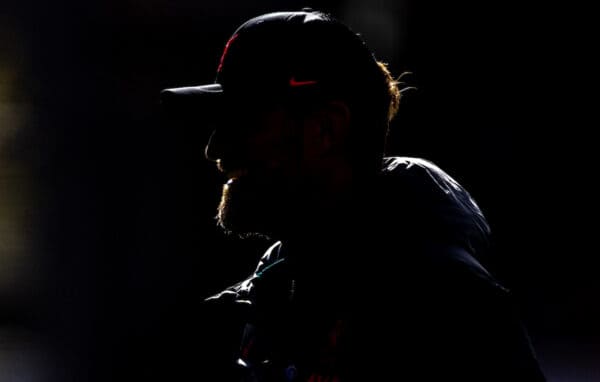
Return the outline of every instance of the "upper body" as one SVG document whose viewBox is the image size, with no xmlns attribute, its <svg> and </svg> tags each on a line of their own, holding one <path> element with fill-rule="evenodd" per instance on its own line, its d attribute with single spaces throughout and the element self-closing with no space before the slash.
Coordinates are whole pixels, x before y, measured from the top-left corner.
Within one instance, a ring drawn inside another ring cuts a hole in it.
<svg viewBox="0 0 600 382">
<path fill-rule="evenodd" d="M 489 228 L 480 210 L 463 188 L 437 167 L 423 160 L 404 158 L 383 158 L 388 124 L 398 110 L 401 91 L 386 66 L 377 60 L 362 39 L 345 25 L 318 11 L 269 13 L 250 20 L 237 29 L 227 43 L 217 71 L 216 84 L 163 91 L 166 103 L 192 97 L 213 114 L 216 126 L 204 153 L 227 178 L 217 213 L 218 224 L 228 232 L 241 235 L 260 234 L 276 240 L 250 278 L 209 299 L 217 312 L 214 328 L 233 316 L 240 324 L 227 325 L 220 344 L 241 341 L 241 347 L 227 344 L 226 364 L 237 363 L 242 377 L 249 381 L 313 381 L 382 380 L 399 377 L 427 380 L 539 380 L 543 378 L 518 320 L 513 316 L 508 294 L 475 259 L 485 245 Z M 206 99 L 220 100 L 207 107 Z"/>
<path fill-rule="evenodd" d="M 305 243 L 294 248 L 280 241 L 268 248 L 251 277 L 207 299 L 211 304 L 237 306 L 244 327 L 239 338 L 239 347 L 231 357 L 231 367 L 236 367 L 243 381 L 337 381 L 411 377 L 423 380 L 539 381 L 543 379 L 528 338 L 515 313 L 509 291 L 497 282 L 476 258 L 485 255 L 489 229 L 481 212 L 469 194 L 455 181 L 432 163 L 419 158 L 385 158 L 381 175 L 377 182 L 378 205 L 382 207 L 370 221 L 354 220 L 355 227 L 343 227 L 343 232 L 335 230 L 315 240 L 308 233 Z"/>
</svg>

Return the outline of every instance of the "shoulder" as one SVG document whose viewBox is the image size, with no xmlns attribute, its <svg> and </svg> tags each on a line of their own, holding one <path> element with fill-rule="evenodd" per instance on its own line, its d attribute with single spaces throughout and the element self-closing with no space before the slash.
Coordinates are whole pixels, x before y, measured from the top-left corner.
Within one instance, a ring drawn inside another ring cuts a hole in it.
<svg viewBox="0 0 600 382">
<path fill-rule="evenodd" d="M 412 175 L 420 173 L 431 173 L 435 175 L 449 177 L 444 171 L 431 161 L 422 158 L 401 156 L 394 156 L 392 157 L 384 157 L 382 164 L 382 171 L 384 174 L 403 175 Z"/>
<path fill-rule="evenodd" d="M 405 231 L 429 241 L 443 241 L 456 244 L 468 248 L 471 253 L 478 258 L 485 255 L 489 242 L 490 228 L 483 213 L 474 199 L 465 188 L 443 170 L 428 160 L 408 157 L 386 157 L 383 161 L 377 190 L 380 202 L 385 204 L 386 208 L 381 210 L 382 214 L 401 216 L 397 221 L 396 226 Z"/>
<path fill-rule="evenodd" d="M 451 176 L 435 164 L 425 159 L 412 157 L 385 157 L 382 162 L 381 177 L 384 181 L 393 182 L 399 182 L 402 186 L 411 188 L 421 192 L 425 189 L 430 197 L 435 197 L 436 194 L 442 196 L 460 196 L 467 193 L 465 189 Z"/>
<path fill-rule="evenodd" d="M 390 157 L 383 157 L 383 169 L 386 171 L 391 171 L 397 168 L 404 169 L 409 168 L 413 166 L 417 166 L 422 168 L 431 167 L 436 167 L 433 163 L 427 160 L 421 158 L 401 156 L 394 156 Z"/>
</svg>

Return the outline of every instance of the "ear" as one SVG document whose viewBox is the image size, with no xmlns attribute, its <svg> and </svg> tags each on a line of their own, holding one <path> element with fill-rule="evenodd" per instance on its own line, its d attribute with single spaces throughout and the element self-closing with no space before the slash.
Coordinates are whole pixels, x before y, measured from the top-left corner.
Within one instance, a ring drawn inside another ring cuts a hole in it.
<svg viewBox="0 0 600 382">
<path fill-rule="evenodd" d="M 349 109 L 346 103 L 342 101 L 334 100 L 324 104 L 319 113 L 319 125 L 318 138 L 321 146 L 322 152 L 327 153 L 337 150 L 342 147 L 349 133 L 351 116 Z"/>
</svg>

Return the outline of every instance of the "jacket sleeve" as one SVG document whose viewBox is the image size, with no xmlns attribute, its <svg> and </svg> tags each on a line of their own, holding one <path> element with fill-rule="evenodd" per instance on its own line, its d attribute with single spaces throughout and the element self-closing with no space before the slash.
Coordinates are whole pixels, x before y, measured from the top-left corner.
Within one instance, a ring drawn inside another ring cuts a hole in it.
<svg viewBox="0 0 600 382">
<path fill-rule="evenodd" d="M 437 366 L 447 370 L 447 380 L 514 381 L 545 381 L 525 328 L 519 317 L 510 292 L 485 278 L 460 270 L 456 279 L 448 279 L 445 288 L 439 292 L 439 302 L 437 311 L 431 312 L 430 330 L 431 334 L 426 336 L 431 349 L 439 349 L 431 352 L 437 360 Z"/>
<path fill-rule="evenodd" d="M 393 280 L 393 285 L 388 281 L 369 280 L 368 285 L 377 285 L 377 293 L 372 292 L 354 326 L 355 332 L 348 364 L 351 375 L 360 375 L 359 380 L 471 381 L 541 381 L 545 380 L 523 325 L 517 314 L 510 292 L 498 284 L 480 266 L 459 261 L 453 256 L 450 261 L 433 261 L 425 265 L 396 267 L 389 272 L 389 280 Z"/>
</svg>

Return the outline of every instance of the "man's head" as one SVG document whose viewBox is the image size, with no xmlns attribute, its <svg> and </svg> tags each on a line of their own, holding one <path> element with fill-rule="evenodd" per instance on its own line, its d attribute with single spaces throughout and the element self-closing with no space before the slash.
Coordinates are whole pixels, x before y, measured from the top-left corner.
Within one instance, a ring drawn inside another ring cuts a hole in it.
<svg viewBox="0 0 600 382">
<path fill-rule="evenodd" d="M 164 90 L 164 99 L 172 101 L 183 97 L 199 99 L 219 98 L 218 121 L 206 149 L 206 157 L 214 161 L 227 178 L 218 212 L 219 224 L 228 230 L 240 233 L 257 232 L 270 235 L 286 235 L 286 231 L 314 224 L 351 198 L 356 184 L 379 170 L 388 124 L 398 108 L 399 94 L 396 84 L 383 64 L 377 62 L 360 37 L 344 25 L 319 12 L 304 11 L 266 14 L 247 21 L 235 32 L 227 43 L 219 64 L 215 84 L 191 88 Z"/>
</svg>

